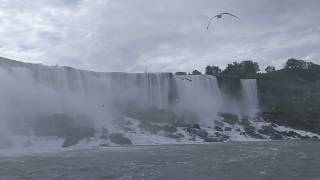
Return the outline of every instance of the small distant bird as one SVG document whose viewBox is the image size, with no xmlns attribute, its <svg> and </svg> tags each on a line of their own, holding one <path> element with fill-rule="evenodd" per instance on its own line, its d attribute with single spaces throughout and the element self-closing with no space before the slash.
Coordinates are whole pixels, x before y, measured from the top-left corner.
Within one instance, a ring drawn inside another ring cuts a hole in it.
<svg viewBox="0 0 320 180">
<path fill-rule="evenodd" d="M 214 18 L 218 19 L 222 18 L 223 15 L 229 15 L 233 17 L 238 18 L 238 17 L 230 13 L 226 13 L 225 11 L 225 13 L 221 13 L 214 16 L 210 18 L 207 26 L 207 30 L 208 30 L 213 19 L 216 19 Z"/>
<path fill-rule="evenodd" d="M 186 77 L 182 77 L 184 78 L 180 78 L 178 79 L 183 80 L 191 81 L 193 80 Z"/>
</svg>

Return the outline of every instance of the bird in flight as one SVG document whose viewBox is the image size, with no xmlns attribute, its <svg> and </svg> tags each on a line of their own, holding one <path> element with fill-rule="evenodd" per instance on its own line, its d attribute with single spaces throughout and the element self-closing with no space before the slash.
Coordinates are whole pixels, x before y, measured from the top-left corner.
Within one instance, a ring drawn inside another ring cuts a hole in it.
<svg viewBox="0 0 320 180">
<path fill-rule="evenodd" d="M 207 26 L 207 30 L 208 30 L 213 19 L 216 19 L 214 18 L 218 19 L 222 18 L 223 15 L 228 15 L 233 17 L 238 18 L 238 17 L 230 13 L 224 12 L 226 13 L 221 13 L 214 16 L 210 18 Z"/>
<path fill-rule="evenodd" d="M 192 79 L 185 77 L 181 78 L 178 79 L 182 80 L 186 80 L 191 82 L 192 80 Z"/>
</svg>

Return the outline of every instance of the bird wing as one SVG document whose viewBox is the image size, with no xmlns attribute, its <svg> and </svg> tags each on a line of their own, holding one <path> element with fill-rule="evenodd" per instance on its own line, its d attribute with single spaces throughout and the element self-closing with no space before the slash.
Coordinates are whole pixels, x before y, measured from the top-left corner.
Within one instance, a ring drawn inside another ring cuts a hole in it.
<svg viewBox="0 0 320 180">
<path fill-rule="evenodd" d="M 218 15 L 214 16 L 210 18 L 207 26 L 207 31 L 209 28 L 211 23 L 214 18 L 217 18 Z"/>
<path fill-rule="evenodd" d="M 185 80 L 192 81 L 192 80 L 188 78 L 184 78 L 187 79 Z"/>
<path fill-rule="evenodd" d="M 240 18 L 230 13 L 220 13 L 223 15 L 228 15 L 232 16 L 236 18 Z"/>
</svg>

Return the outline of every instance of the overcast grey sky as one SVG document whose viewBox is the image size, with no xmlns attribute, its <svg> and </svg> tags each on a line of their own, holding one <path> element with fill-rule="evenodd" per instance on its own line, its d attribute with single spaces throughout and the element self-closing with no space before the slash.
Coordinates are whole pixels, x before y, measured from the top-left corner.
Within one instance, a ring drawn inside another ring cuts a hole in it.
<svg viewBox="0 0 320 180">
<path fill-rule="evenodd" d="M 55 64 L 73 66 L 79 68 L 100 71 L 122 71 L 133 72 L 154 71 L 190 71 L 195 68 L 203 71 L 204 67 L 209 64 L 223 66 L 236 60 L 252 59 L 259 62 L 262 68 L 269 64 L 280 67 L 290 56 L 320 63 L 320 0 L 314 0 L 31 0 L 0 0 L 0 56 L 28 62 L 33 62 L 51 65 Z M 239 16 L 238 20 L 231 17 L 226 17 L 214 22 L 208 32 L 205 28 L 209 17 L 223 11 L 231 12 Z"/>
</svg>

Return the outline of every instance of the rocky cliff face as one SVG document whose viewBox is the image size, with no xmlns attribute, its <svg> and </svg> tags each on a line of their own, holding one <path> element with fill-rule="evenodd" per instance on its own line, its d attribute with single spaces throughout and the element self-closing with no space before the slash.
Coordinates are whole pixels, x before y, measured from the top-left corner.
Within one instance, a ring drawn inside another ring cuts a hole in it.
<svg viewBox="0 0 320 180">
<path fill-rule="evenodd" d="M 261 76 L 257 79 L 258 93 L 262 112 L 268 112 L 263 114 L 267 120 L 276 121 L 281 124 L 311 130 L 315 132 L 320 132 L 320 78 L 318 78 L 320 73 L 316 72 L 312 72 L 305 70 L 300 70 L 298 71 L 280 71 L 267 75 Z"/>
</svg>

